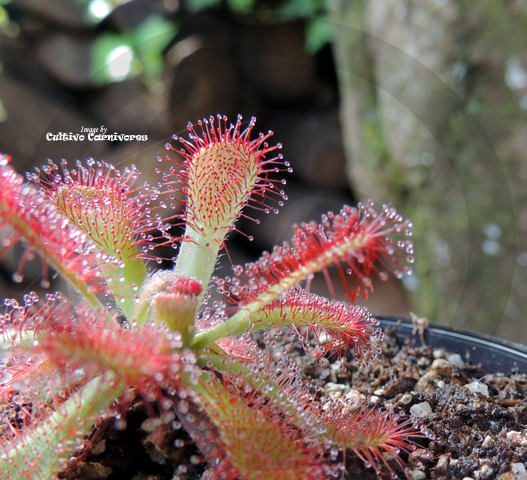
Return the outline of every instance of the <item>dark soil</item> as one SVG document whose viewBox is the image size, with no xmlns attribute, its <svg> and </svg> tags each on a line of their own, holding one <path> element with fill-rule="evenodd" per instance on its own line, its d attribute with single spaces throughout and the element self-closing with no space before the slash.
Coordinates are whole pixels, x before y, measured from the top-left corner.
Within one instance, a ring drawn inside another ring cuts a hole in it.
<svg viewBox="0 0 527 480">
<path fill-rule="evenodd" d="M 527 401 L 527 375 L 517 372 L 487 374 L 482 366 L 464 362 L 460 356 L 409 341 L 401 342 L 391 330 L 387 330 L 382 354 L 366 368 L 358 369 L 350 357 L 342 362 L 335 358 L 324 365 L 306 355 L 301 347 L 288 344 L 289 354 L 296 358 L 306 376 L 321 389 L 321 397 L 364 396 L 364 401 L 379 408 L 393 407 L 394 412 L 420 419 L 426 437 L 415 440 L 419 447 L 409 455 L 402 454 L 409 467 L 407 474 L 410 479 L 482 479 L 519 480 L 524 478 L 522 469 L 527 462 Z M 175 417 L 156 417 L 153 407 L 138 399 L 132 404 L 125 421 L 116 427 L 114 419 L 103 421 L 92 431 L 89 445 L 75 454 L 61 474 L 63 479 L 102 480 L 195 480 L 212 478 L 211 471 L 184 429 Z M 348 451 L 345 479 L 377 479 L 374 470 L 365 468 L 358 458 Z M 397 471 L 397 465 L 391 460 L 392 468 Z"/>
</svg>

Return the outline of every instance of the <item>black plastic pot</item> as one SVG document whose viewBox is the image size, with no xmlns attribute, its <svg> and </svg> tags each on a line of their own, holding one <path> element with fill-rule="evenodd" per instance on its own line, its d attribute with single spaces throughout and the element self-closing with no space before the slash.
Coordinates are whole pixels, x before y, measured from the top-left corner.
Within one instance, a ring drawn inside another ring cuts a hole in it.
<svg viewBox="0 0 527 480">
<path fill-rule="evenodd" d="M 440 348 L 451 353 L 458 353 L 465 361 L 469 361 L 474 364 L 482 364 L 488 373 L 504 373 L 508 374 L 512 371 L 519 371 L 527 374 L 527 346 L 484 334 L 477 333 L 443 325 L 431 323 L 429 327 L 424 334 L 425 343 L 435 348 Z M 413 326 L 409 318 L 396 316 L 384 315 L 378 318 L 384 331 L 389 327 L 394 329 L 398 337 L 403 341 L 408 340 L 415 341 L 417 345 L 421 345 L 421 340 L 418 334 L 412 334 Z"/>
</svg>

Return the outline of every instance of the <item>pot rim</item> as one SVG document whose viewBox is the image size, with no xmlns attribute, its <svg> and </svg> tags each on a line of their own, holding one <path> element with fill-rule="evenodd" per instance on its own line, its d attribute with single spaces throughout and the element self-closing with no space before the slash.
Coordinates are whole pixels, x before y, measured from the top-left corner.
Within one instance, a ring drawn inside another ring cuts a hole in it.
<svg viewBox="0 0 527 480">
<path fill-rule="evenodd" d="M 520 371 L 527 374 L 527 346 L 489 335 L 431 322 L 429 326 L 424 333 L 424 337 L 426 344 L 436 348 L 441 348 L 450 353 L 459 353 L 465 361 L 469 361 L 476 364 L 481 363 L 489 373 L 509 373 L 513 371 Z M 413 325 L 409 317 L 401 315 L 387 315 L 383 314 L 373 316 L 380 321 L 383 328 L 392 327 L 399 338 L 404 339 L 410 338 L 416 341 L 417 346 L 422 343 L 418 334 L 413 334 Z"/>
</svg>

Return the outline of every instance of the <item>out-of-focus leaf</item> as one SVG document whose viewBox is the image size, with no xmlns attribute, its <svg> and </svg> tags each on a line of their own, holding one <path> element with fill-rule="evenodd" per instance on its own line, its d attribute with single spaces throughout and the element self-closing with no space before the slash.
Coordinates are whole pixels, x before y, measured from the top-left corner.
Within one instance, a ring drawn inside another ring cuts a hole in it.
<svg viewBox="0 0 527 480">
<path fill-rule="evenodd" d="M 162 52 L 174 37 L 177 32 L 177 28 L 175 24 L 156 15 L 149 17 L 135 29 L 127 33 L 121 34 L 114 34 L 106 33 L 99 36 L 93 44 L 92 49 L 92 66 L 95 83 L 103 84 L 122 80 L 143 73 L 145 84 L 150 85 L 156 82 L 163 69 L 163 61 Z"/>
<path fill-rule="evenodd" d="M 135 57 L 133 51 L 130 39 L 128 35 L 119 35 L 106 33 L 99 36 L 92 45 L 92 72 L 95 83 L 102 84 L 123 80 L 138 73 L 139 66 L 134 61 Z"/>
<path fill-rule="evenodd" d="M 312 17 L 324 10 L 325 11 L 326 0 L 289 0 L 277 10 L 279 14 L 286 19 Z"/>
<path fill-rule="evenodd" d="M 190 12 L 195 13 L 211 7 L 215 7 L 221 5 L 221 0 L 186 0 L 186 6 Z"/>
<path fill-rule="evenodd" d="M 227 2 L 229 6 L 233 11 L 242 13 L 246 13 L 251 11 L 254 9 L 255 1 L 256 0 L 227 0 Z"/>
<path fill-rule="evenodd" d="M 307 51 L 312 54 L 317 52 L 333 39 L 334 25 L 326 18 L 319 17 L 312 20 L 307 26 L 305 43 Z"/>
<path fill-rule="evenodd" d="M 157 15 L 152 15 L 137 27 L 131 34 L 132 46 L 137 53 L 142 65 L 144 73 L 148 80 L 156 80 L 162 72 L 163 66 L 163 59 L 162 55 L 163 49 L 167 46 L 177 33 L 177 28 L 175 24 Z"/>
</svg>

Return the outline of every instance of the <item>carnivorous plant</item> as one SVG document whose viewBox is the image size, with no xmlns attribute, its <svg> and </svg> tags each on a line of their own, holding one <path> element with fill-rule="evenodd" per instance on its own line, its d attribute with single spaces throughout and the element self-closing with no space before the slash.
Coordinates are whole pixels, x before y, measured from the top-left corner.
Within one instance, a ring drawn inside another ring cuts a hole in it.
<svg viewBox="0 0 527 480">
<path fill-rule="evenodd" d="M 0 225 L 2 256 L 18 241 L 27 248 L 15 277 L 20 279 L 26 262 L 37 253 L 43 260 L 43 286 L 48 286 L 49 269 L 62 276 L 74 293 L 25 294 L 22 299 L 6 300 L 0 319 L 2 366 L 0 381 L 0 470 L 2 479 L 55 479 L 73 452 L 91 439 L 88 434 L 98 418 L 111 419 L 117 427 L 126 424 L 126 407 L 136 393 L 185 427 L 218 479 L 313 479 L 339 477 L 343 468 L 340 452 L 353 452 L 378 473 L 406 468 L 399 452 L 412 450 L 412 436 L 419 436 L 411 422 L 381 409 L 352 404 L 344 399 L 321 401 L 308 381 L 300 377 L 296 363 L 274 344 L 289 331 L 319 360 L 353 350 L 356 364 L 364 365 L 378 354 L 382 335 L 377 322 L 365 308 L 322 297 L 308 291 L 312 275 L 336 266 L 351 302 L 372 289 L 372 273 L 385 278 L 390 271 L 400 278 L 412 261 L 411 224 L 388 205 L 377 210 L 372 202 L 322 216 L 321 221 L 296 225 L 292 240 L 244 266 L 233 266 L 232 277 L 213 278 L 220 251 L 240 216 L 250 218 L 250 209 L 274 211 L 287 199 L 281 174 L 292 169 L 279 152 L 281 145 L 269 144 L 272 133 L 253 135 L 255 121 L 230 123 L 220 115 L 188 126 L 188 138 L 173 137 L 179 146 L 166 145 L 171 155 L 160 160 L 158 185 L 141 184 L 138 170 L 132 166 L 121 171 L 102 161 L 80 162 L 73 168 L 51 162 L 24 178 L 13 170 L 6 155 L 0 158 Z M 155 271 L 148 266 L 162 261 L 153 251 L 158 246 L 173 248 L 173 268 Z M 170 233 L 177 225 L 185 227 L 183 236 Z"/>
</svg>

